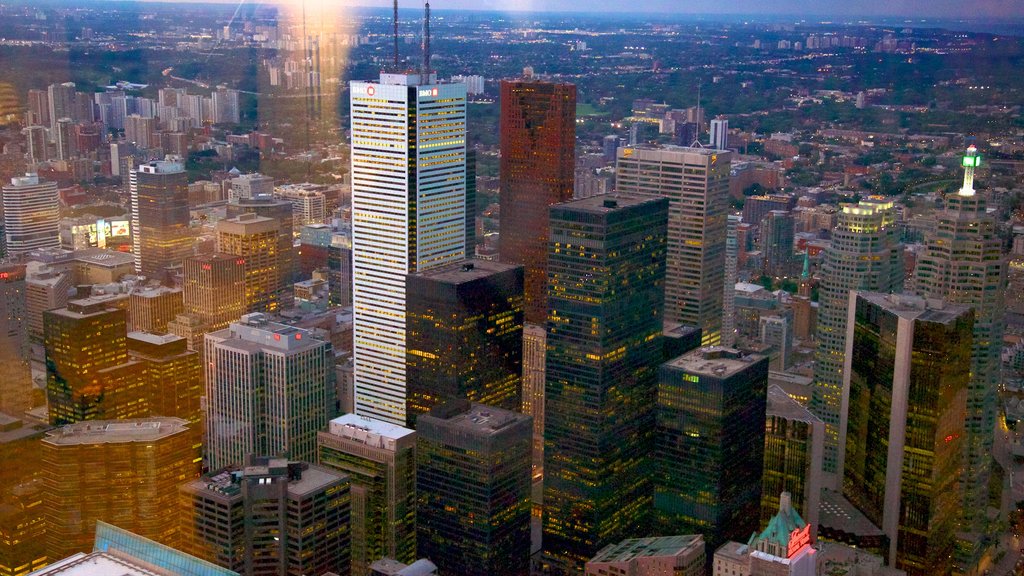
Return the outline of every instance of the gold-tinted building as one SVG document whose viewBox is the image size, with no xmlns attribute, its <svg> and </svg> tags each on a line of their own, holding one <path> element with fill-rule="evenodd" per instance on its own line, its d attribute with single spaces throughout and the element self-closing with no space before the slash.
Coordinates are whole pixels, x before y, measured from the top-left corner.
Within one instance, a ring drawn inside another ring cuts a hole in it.
<svg viewBox="0 0 1024 576">
<path fill-rule="evenodd" d="M 279 292 L 281 280 L 278 253 L 279 224 L 276 220 L 250 213 L 217 222 L 217 241 L 218 251 L 239 257 L 243 260 L 246 312 L 275 312 L 279 307 Z"/>
<path fill-rule="evenodd" d="M 176 504 L 179 485 L 198 475 L 199 467 L 194 461 L 188 423 L 178 418 L 155 417 L 120 421 L 95 421 L 68 425 L 50 432 L 40 443 L 43 473 L 44 512 L 47 524 L 46 545 L 50 558 L 63 558 L 77 552 L 92 550 L 96 521 L 101 520 L 172 547 L 177 545 L 177 523 L 168 521 L 167 514 Z"/>
<path fill-rule="evenodd" d="M 121 389 L 100 375 L 103 370 L 122 365 L 128 360 L 126 342 L 126 311 L 110 308 L 106 301 L 92 298 L 69 301 L 66 308 L 44 312 L 44 345 L 46 353 L 47 391 L 50 424 L 61 425 L 85 420 L 128 417 L 134 408 L 122 403 Z"/>
<path fill-rule="evenodd" d="M 129 318 L 131 330 L 158 333 L 167 333 L 167 324 L 183 311 L 183 295 L 181 290 L 162 287 L 146 288 L 132 292 L 129 297 Z"/>
<path fill-rule="evenodd" d="M 227 254 L 217 253 L 185 259 L 183 273 L 183 302 L 184 312 L 168 323 L 168 331 L 186 339 L 188 349 L 202 352 L 203 334 L 227 328 L 232 321 L 237 321 L 246 310 L 245 269 L 246 261 L 244 257 Z"/>
<path fill-rule="evenodd" d="M 154 161 L 142 165 L 129 173 L 129 185 L 131 201 L 131 225 L 136 273 L 162 281 L 167 280 L 167 269 L 179 266 L 193 251 L 193 238 L 189 229 L 188 188 L 187 174 L 182 164 L 174 162 Z"/>
</svg>

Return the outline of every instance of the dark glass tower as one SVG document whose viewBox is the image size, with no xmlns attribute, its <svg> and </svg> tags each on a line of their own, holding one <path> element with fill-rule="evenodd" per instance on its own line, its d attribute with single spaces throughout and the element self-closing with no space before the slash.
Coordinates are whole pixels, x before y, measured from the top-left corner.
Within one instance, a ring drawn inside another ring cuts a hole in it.
<svg viewBox="0 0 1024 576">
<path fill-rule="evenodd" d="M 419 417 L 417 424 L 417 490 L 419 501 L 417 516 L 417 554 L 436 563 L 440 573 L 464 576 L 525 576 L 529 574 L 531 504 L 530 499 L 532 418 L 514 411 L 458 400 L 438 407 Z"/>
<path fill-rule="evenodd" d="M 648 460 L 653 433 L 656 371 L 663 352 L 661 339 L 665 270 L 668 199 L 653 196 L 619 194 L 598 196 L 552 206 L 548 268 L 548 307 L 545 407 L 544 561 L 552 574 L 582 574 L 585 562 L 606 545 L 631 537 L 646 535 L 651 497 Z"/>
<path fill-rule="evenodd" d="M 889 537 L 887 563 L 913 576 L 956 573 L 953 561 L 961 515 L 960 485 L 972 354 L 974 315 L 968 307 L 903 295 L 857 292 L 851 298 L 853 324 L 847 329 L 846 384 L 849 390 L 848 411 L 842 423 L 846 441 L 843 495 Z"/>
<path fill-rule="evenodd" d="M 407 357 L 407 423 L 413 428 L 417 417 L 446 400 L 465 399 L 510 410 L 520 410 L 523 336 L 523 267 L 475 259 L 406 277 L 407 311 L 406 319 Z"/>
<path fill-rule="evenodd" d="M 734 349 L 708 346 L 685 354 L 662 365 L 659 376 L 655 443 L 654 506 L 660 529 L 667 534 L 702 534 L 712 550 L 729 540 L 746 541 L 759 527 L 761 489 L 765 435 L 766 394 L 769 363 L 767 356 L 745 355 Z"/>
<path fill-rule="evenodd" d="M 542 325 L 547 310 L 545 302 L 549 207 L 553 204 L 570 200 L 573 196 L 575 161 L 575 123 L 576 89 L 575 85 L 526 80 L 501 82 L 500 171 L 500 259 L 504 262 L 525 265 L 526 321 Z"/>
</svg>

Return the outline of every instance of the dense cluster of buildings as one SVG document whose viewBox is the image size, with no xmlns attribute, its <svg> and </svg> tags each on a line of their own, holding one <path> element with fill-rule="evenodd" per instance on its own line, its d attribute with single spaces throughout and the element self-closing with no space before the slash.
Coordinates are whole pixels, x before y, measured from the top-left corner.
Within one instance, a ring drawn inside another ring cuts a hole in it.
<svg viewBox="0 0 1024 576">
<path fill-rule="evenodd" d="M 972 146 L 963 159 L 964 185 L 948 196 L 909 268 L 897 203 L 879 195 L 831 206 L 825 195 L 745 194 L 749 184 L 782 186 L 773 165 L 734 165 L 727 118 L 710 119 L 710 142 L 702 146 L 703 109 L 674 110 L 647 100 L 635 104 L 631 140 L 604 140 L 610 178 L 597 193 L 576 194 L 576 86 L 529 77 L 501 82 L 500 228 L 495 252 L 477 237 L 474 152 L 467 138 L 467 99 L 484 79 L 440 83 L 427 60 L 419 71 L 383 71 L 378 80 L 350 82 L 350 168 L 345 190 L 237 173 L 220 183 L 190 182 L 176 134 L 210 122 L 238 123 L 238 92 L 218 87 L 209 98 L 163 88 L 157 102 L 113 90 L 89 96 L 64 83 L 29 92 L 29 162 L 100 160 L 89 127 L 124 130 L 126 141 L 112 144 L 128 202 L 118 217 L 62 219 L 58 185 L 32 172 L 2 188 L 4 265 L 0 265 L 0 354 L 9 370 L 0 387 L 1 454 L 20 469 L 0 472 L 0 576 L 67 573 L 305 575 L 395 575 L 722 576 L 850 574 L 973 574 L 990 559 L 997 539 L 1001 469 L 992 457 L 998 410 L 1007 267 L 998 226 L 972 181 L 982 158 Z M 673 135 L 673 144 L 646 144 L 636 134 L 649 124 Z"/>
</svg>

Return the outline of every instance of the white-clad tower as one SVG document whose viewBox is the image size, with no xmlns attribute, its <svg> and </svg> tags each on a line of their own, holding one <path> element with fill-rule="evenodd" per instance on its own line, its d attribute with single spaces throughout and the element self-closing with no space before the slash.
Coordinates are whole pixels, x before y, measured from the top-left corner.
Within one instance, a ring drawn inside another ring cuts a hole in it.
<svg viewBox="0 0 1024 576">
<path fill-rule="evenodd" d="M 351 127 L 353 300 L 354 318 L 354 404 L 356 413 L 402 426 L 406 421 L 406 309 L 405 276 L 465 259 L 466 162 L 466 85 L 438 83 L 434 74 L 381 74 L 379 82 L 350 82 Z"/>
</svg>

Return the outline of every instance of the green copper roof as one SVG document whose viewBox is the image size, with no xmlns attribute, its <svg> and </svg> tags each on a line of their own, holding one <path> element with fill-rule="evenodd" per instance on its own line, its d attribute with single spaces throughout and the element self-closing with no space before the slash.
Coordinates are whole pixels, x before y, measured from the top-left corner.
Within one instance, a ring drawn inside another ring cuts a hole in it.
<svg viewBox="0 0 1024 576">
<path fill-rule="evenodd" d="M 764 531 L 753 540 L 758 541 L 766 541 L 778 545 L 782 550 L 786 550 L 789 544 L 790 535 L 797 529 L 805 527 L 806 523 L 799 514 L 792 506 L 788 492 L 783 494 L 780 503 L 780 511 L 772 517 Z"/>
</svg>

